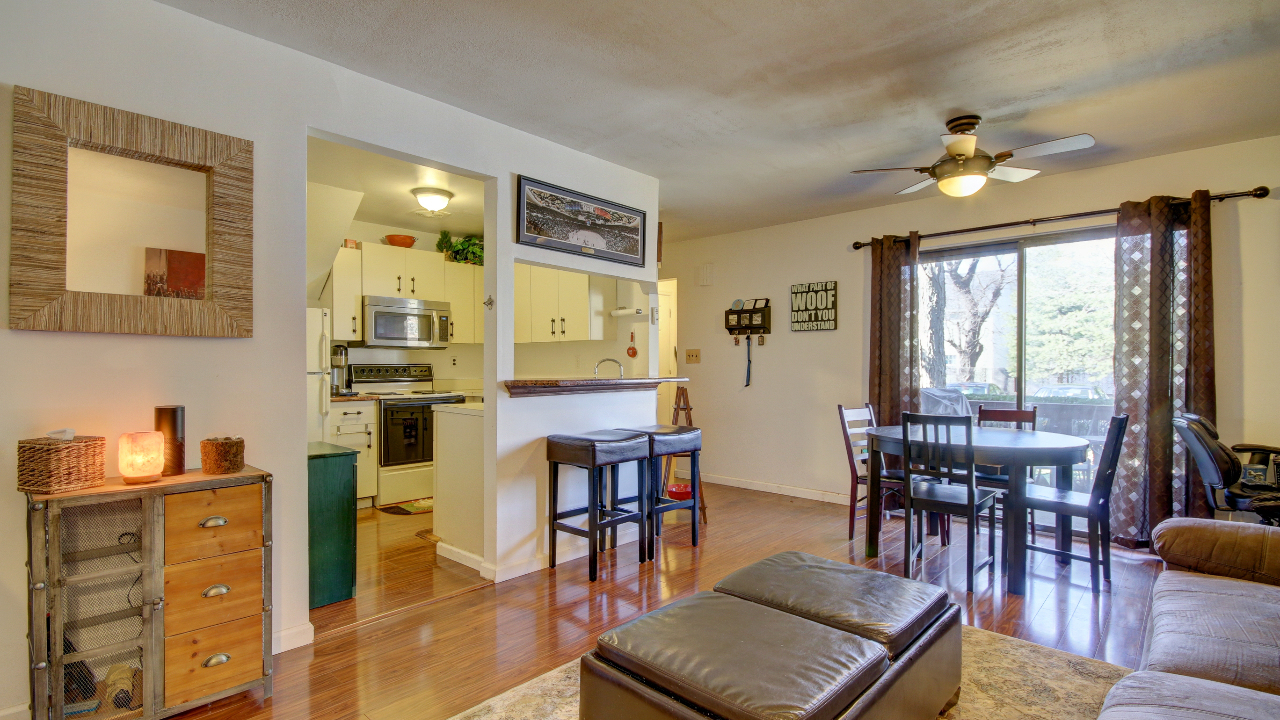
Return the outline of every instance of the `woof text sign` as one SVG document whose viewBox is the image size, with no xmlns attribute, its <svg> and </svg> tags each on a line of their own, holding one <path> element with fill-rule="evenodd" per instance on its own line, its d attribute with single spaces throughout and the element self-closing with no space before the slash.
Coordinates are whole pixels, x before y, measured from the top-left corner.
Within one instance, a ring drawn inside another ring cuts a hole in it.
<svg viewBox="0 0 1280 720">
<path fill-rule="evenodd" d="M 796 331 L 836 330 L 836 281 L 796 284 L 791 286 L 791 330 Z"/>
</svg>

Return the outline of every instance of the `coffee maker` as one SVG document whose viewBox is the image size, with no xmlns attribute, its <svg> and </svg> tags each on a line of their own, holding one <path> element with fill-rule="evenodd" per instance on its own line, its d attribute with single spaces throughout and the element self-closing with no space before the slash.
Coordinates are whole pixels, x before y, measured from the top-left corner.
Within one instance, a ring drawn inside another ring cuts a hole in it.
<svg viewBox="0 0 1280 720">
<path fill-rule="evenodd" d="M 331 397 L 357 394 L 348 390 L 350 386 L 347 376 L 348 360 L 348 348 L 344 345 L 334 345 L 331 354 Z"/>
</svg>

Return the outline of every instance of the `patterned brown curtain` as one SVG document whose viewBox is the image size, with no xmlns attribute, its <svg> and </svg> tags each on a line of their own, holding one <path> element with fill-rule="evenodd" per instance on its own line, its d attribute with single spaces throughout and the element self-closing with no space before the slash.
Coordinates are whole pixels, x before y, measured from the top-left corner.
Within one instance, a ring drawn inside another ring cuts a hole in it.
<svg viewBox="0 0 1280 720">
<path fill-rule="evenodd" d="M 915 319 L 917 311 L 916 279 L 919 247 L 918 231 L 904 238 L 891 235 L 871 240 L 872 260 L 869 389 L 870 402 L 880 425 L 900 424 L 902 412 L 914 410 L 914 400 L 918 387 L 919 361 Z"/>
<path fill-rule="evenodd" d="M 1176 412 L 1195 412 L 1216 421 L 1209 191 L 1197 191 L 1189 201 L 1163 196 L 1121 205 L 1117 227 L 1116 262 L 1116 341 L 1115 352 L 1116 412 L 1131 415 L 1115 481 L 1111 510 L 1113 533 L 1121 543 L 1136 545 L 1149 540 L 1151 530 L 1161 521 L 1173 516 L 1210 517 L 1200 480 L 1189 474 L 1189 459 L 1170 423 Z"/>
</svg>

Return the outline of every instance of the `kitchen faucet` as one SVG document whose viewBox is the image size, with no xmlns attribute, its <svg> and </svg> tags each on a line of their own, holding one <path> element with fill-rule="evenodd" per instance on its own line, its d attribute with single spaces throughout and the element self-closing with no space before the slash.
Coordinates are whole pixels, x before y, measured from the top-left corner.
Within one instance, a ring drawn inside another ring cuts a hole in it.
<svg viewBox="0 0 1280 720">
<path fill-rule="evenodd" d="M 596 363 L 594 371 L 595 378 L 599 376 L 598 375 L 600 365 L 606 362 L 612 362 L 618 365 L 619 369 L 619 378 L 624 378 L 624 372 L 622 362 L 612 358 L 605 358 Z"/>
</svg>

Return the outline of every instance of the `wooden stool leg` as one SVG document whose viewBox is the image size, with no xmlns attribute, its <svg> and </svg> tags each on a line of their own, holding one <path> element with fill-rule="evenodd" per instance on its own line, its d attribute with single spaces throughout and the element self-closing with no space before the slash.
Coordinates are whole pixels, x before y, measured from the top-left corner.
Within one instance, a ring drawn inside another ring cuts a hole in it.
<svg viewBox="0 0 1280 720">
<path fill-rule="evenodd" d="M 654 458 L 649 461 L 649 483 L 646 489 L 649 499 L 647 510 L 646 541 L 648 548 L 648 556 L 650 560 L 656 559 L 656 531 L 658 496 L 661 477 L 660 471 L 661 467 L 660 459 Z"/>
<path fill-rule="evenodd" d="M 698 516 L 701 497 L 699 463 L 699 451 L 695 450 L 691 452 L 691 484 L 692 502 L 690 510 L 692 544 L 695 548 L 699 543 L 699 520 Z"/>
<path fill-rule="evenodd" d="M 648 560 L 648 539 L 647 526 L 648 522 L 647 505 L 647 487 L 648 483 L 647 472 L 648 459 L 637 461 L 637 476 L 636 487 L 637 511 L 640 516 L 640 521 L 637 525 L 638 529 L 638 562 L 642 564 Z"/>
<path fill-rule="evenodd" d="M 996 564 L 995 558 L 996 548 L 995 538 L 996 534 L 996 507 L 993 499 L 988 511 L 988 517 L 989 533 L 988 544 L 989 556 L 992 560 L 989 568 L 989 572 L 994 572 Z"/>
<path fill-rule="evenodd" d="M 911 577 L 911 568 L 914 554 L 913 511 L 907 506 L 904 513 L 905 533 L 903 568 L 903 575 L 906 579 Z"/>
<path fill-rule="evenodd" d="M 616 464 L 609 467 L 609 502 L 608 507 L 611 511 L 617 509 L 619 494 L 620 466 Z M 609 529 L 610 539 L 610 547 L 616 550 L 618 538 L 618 526 L 614 525 Z"/>
<path fill-rule="evenodd" d="M 588 488 L 588 543 L 589 581 L 593 582 L 597 579 L 598 569 L 598 554 L 601 537 L 601 533 L 599 529 L 600 483 L 603 473 L 601 468 L 593 468 L 588 470 L 589 475 Z"/>
<path fill-rule="evenodd" d="M 549 463 L 549 544 L 548 549 L 549 567 L 553 569 L 556 565 L 557 532 L 555 526 L 558 509 L 558 475 L 559 463 L 553 461 Z"/>
</svg>

